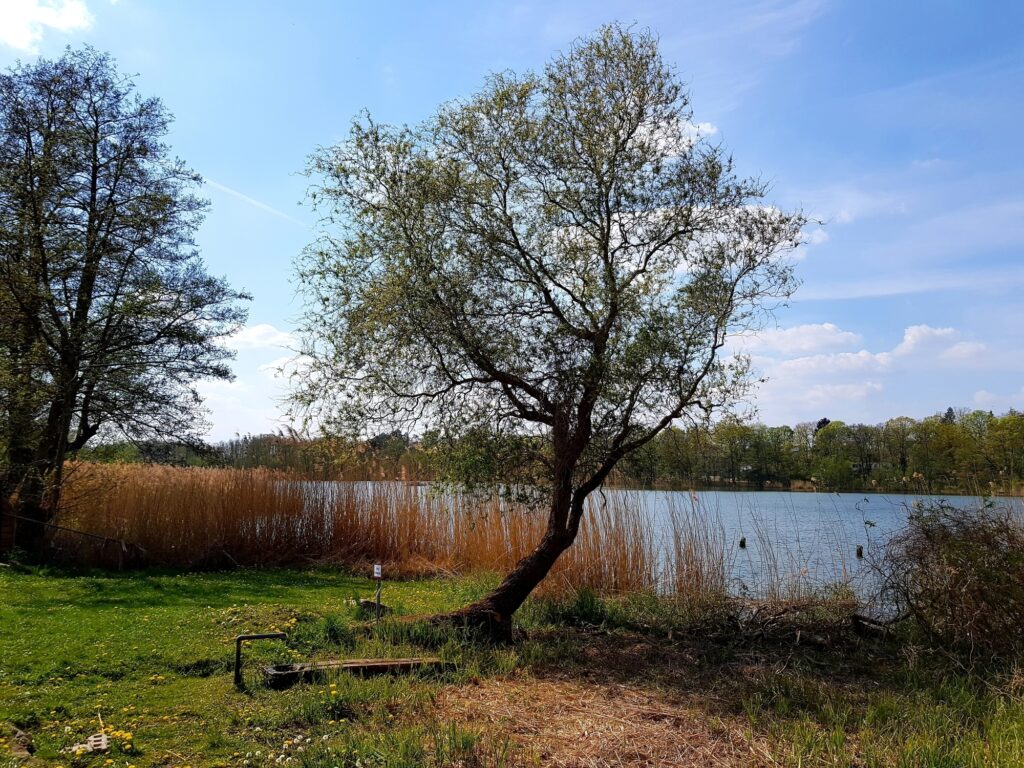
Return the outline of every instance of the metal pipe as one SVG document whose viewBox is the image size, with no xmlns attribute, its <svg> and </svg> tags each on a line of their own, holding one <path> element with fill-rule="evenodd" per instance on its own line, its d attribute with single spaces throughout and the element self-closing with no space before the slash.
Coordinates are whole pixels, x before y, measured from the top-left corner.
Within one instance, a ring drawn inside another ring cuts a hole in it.
<svg viewBox="0 0 1024 768">
<path fill-rule="evenodd" d="M 271 633 L 243 634 L 236 636 L 235 641 L 236 646 L 235 651 L 234 680 L 234 685 L 238 688 L 242 688 L 242 641 L 268 639 L 286 639 L 287 635 L 283 632 L 273 632 Z"/>
</svg>

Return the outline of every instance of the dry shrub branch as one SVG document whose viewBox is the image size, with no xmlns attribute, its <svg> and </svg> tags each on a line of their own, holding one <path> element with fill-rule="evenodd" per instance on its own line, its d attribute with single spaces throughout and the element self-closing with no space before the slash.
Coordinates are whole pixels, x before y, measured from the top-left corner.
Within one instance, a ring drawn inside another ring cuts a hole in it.
<svg viewBox="0 0 1024 768">
<path fill-rule="evenodd" d="M 960 509 L 943 502 L 915 506 L 911 511 L 907 528 L 890 540 L 880 564 L 883 578 L 883 597 L 942 645 L 970 655 L 999 656 L 1018 655 L 1024 648 L 1024 524 L 1013 508 L 990 503 L 971 509 Z"/>
</svg>

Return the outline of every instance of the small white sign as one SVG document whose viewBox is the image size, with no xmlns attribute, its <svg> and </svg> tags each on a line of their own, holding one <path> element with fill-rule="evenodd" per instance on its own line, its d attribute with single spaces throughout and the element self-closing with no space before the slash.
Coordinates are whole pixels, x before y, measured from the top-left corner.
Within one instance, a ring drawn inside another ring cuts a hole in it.
<svg viewBox="0 0 1024 768">
<path fill-rule="evenodd" d="M 378 564 L 373 564 L 373 579 L 382 579 L 382 565 Z"/>
</svg>

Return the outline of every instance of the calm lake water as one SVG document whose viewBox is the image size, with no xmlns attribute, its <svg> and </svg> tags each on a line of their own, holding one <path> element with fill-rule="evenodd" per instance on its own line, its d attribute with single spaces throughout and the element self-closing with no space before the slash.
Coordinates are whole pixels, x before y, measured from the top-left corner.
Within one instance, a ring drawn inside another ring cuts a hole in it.
<svg viewBox="0 0 1024 768">
<path fill-rule="evenodd" d="M 672 509 L 690 511 L 690 518 L 705 522 L 720 540 L 726 553 L 732 588 L 738 594 L 761 595 L 772 587 L 796 580 L 809 587 L 845 583 L 866 598 L 875 586 L 869 562 L 894 533 L 904 528 L 915 503 L 943 500 L 954 507 L 967 508 L 982 503 L 978 497 L 932 497 L 919 495 L 707 490 L 694 493 L 657 491 L 606 491 L 606 494 L 626 493 L 641 504 L 649 517 L 657 540 L 666 541 L 672 529 Z M 1021 509 L 1021 499 L 1008 499 L 995 502 Z M 857 559 L 857 545 L 864 547 L 865 559 Z"/>
<path fill-rule="evenodd" d="M 849 585 L 860 598 L 872 599 L 876 587 L 871 563 L 894 533 L 904 528 L 915 504 L 942 501 L 956 508 L 976 507 L 983 502 L 980 497 L 847 493 L 711 490 L 694 492 L 609 489 L 591 495 L 592 512 L 605 505 L 610 515 L 621 509 L 639 510 L 642 530 L 648 532 L 667 573 L 670 561 L 673 525 L 680 522 L 698 529 L 695 539 L 712 542 L 724 555 L 730 590 L 737 595 L 762 596 L 772 593 L 790 595 L 802 587 L 814 589 L 837 584 Z M 1024 499 L 995 499 L 996 505 L 1007 506 L 1024 519 Z M 417 484 L 418 492 L 428 497 L 438 491 L 425 483 Z M 391 481 L 368 481 L 367 486 L 391 485 Z M 322 491 L 334 483 L 309 483 Z M 863 547 L 864 559 L 857 558 L 857 546 Z"/>
</svg>

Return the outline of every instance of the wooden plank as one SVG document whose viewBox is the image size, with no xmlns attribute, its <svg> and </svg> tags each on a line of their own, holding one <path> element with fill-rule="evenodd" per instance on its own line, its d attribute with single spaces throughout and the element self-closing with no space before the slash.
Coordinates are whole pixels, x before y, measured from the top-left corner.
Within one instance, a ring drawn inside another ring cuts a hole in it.
<svg viewBox="0 0 1024 768">
<path fill-rule="evenodd" d="M 285 688 L 300 682 L 310 682 L 321 678 L 328 672 L 336 670 L 345 671 L 362 676 L 404 673 L 423 668 L 444 668 L 446 664 L 436 657 L 415 657 L 413 658 L 389 658 L 332 660 L 265 667 L 265 678 L 268 686 L 274 688 Z"/>
</svg>

